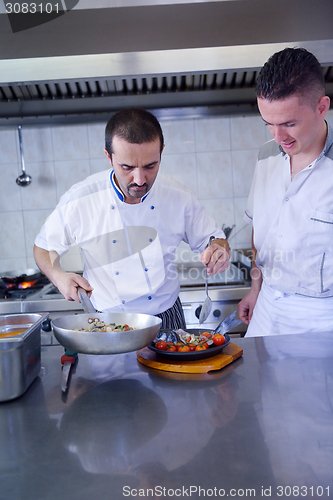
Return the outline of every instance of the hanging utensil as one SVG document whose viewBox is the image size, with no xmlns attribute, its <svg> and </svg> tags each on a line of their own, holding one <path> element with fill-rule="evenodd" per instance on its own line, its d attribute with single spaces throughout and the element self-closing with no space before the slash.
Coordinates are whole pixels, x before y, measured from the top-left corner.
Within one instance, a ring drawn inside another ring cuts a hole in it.
<svg viewBox="0 0 333 500">
<path fill-rule="evenodd" d="M 199 324 L 201 324 L 206 320 L 209 315 L 211 311 L 212 305 L 212 301 L 208 293 L 208 281 L 207 266 L 206 269 L 205 286 L 206 294 L 206 298 L 204 303 L 201 309 L 199 317 Z M 208 247 L 215 238 L 214 236 L 210 236 L 209 243 L 206 248 Z"/>
<path fill-rule="evenodd" d="M 32 179 L 30 175 L 26 174 L 25 167 L 23 151 L 22 136 L 21 129 L 21 125 L 19 125 L 18 128 L 19 140 L 20 150 L 21 160 L 22 174 L 16 179 L 16 183 L 20 186 L 23 187 L 27 186 L 31 183 Z"/>
</svg>

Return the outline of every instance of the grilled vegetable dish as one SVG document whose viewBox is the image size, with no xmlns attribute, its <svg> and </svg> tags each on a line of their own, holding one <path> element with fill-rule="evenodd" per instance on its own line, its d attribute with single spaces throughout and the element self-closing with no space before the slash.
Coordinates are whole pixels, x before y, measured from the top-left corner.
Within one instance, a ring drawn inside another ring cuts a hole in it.
<svg viewBox="0 0 333 500">
<path fill-rule="evenodd" d="M 122 325 L 118 325 L 115 323 L 106 324 L 103 320 L 102 322 L 99 318 L 89 318 L 88 320 L 89 326 L 86 328 L 82 328 L 76 329 L 77 331 L 104 332 L 113 332 L 128 331 L 133 330 L 135 329 L 131 327 L 126 324 Z"/>
<path fill-rule="evenodd" d="M 155 348 L 163 351 L 182 352 L 199 351 L 209 349 L 209 347 L 214 347 L 222 345 L 225 343 L 225 339 L 224 335 L 218 334 L 213 335 L 211 332 L 204 332 L 197 336 L 183 330 L 177 330 L 169 333 L 163 332 L 159 332 L 153 342 Z"/>
</svg>

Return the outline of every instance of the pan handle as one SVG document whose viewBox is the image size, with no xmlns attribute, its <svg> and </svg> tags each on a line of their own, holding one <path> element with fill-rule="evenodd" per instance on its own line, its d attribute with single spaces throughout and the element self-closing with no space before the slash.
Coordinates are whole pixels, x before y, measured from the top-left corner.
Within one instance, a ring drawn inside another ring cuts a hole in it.
<svg viewBox="0 0 333 500">
<path fill-rule="evenodd" d="M 97 312 L 93 305 L 89 297 L 84 289 L 80 287 L 78 287 L 78 295 L 82 306 L 86 314 L 87 313 L 95 313 Z"/>
</svg>

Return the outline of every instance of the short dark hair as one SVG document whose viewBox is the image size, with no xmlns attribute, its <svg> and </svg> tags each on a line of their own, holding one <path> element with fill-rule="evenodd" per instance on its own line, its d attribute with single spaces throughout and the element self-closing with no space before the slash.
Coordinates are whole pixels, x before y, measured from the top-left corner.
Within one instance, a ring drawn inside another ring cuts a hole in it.
<svg viewBox="0 0 333 500">
<path fill-rule="evenodd" d="M 164 144 L 164 138 L 160 124 L 153 114 L 143 109 L 137 108 L 129 108 L 117 112 L 111 117 L 106 126 L 105 131 L 105 148 L 110 156 L 114 153 L 112 145 L 113 137 L 116 136 L 123 139 L 132 144 L 141 144 L 154 141 L 159 138 L 160 142 L 160 153 L 162 152 Z"/>
<path fill-rule="evenodd" d="M 325 95 L 325 81 L 320 63 L 314 55 L 303 48 L 287 48 L 272 55 L 262 68 L 257 79 L 256 90 L 257 97 L 271 101 L 279 99 L 284 99 L 294 95 L 298 96 L 312 106 L 316 106 L 319 99 Z"/>
</svg>

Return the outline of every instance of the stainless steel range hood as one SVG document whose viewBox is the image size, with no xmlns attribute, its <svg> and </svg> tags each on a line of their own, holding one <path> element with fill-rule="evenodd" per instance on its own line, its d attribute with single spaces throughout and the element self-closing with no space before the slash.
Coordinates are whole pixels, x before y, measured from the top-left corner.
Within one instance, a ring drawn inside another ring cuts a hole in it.
<svg viewBox="0 0 333 500">
<path fill-rule="evenodd" d="M 51 21 L 13 33 L 8 14 L 0 12 L 0 125 L 24 123 L 56 123 L 98 120 L 118 109 L 129 106 L 141 106 L 170 116 L 181 112 L 189 115 L 207 113 L 256 111 L 254 88 L 257 72 L 271 54 L 288 46 L 302 46 L 313 52 L 322 64 L 329 96 L 333 97 L 333 2 L 329 0 L 247 0 L 170 3 L 163 5 L 136 5 L 132 6 L 86 9 L 76 7 Z"/>
</svg>

